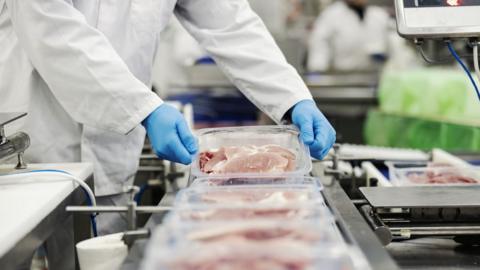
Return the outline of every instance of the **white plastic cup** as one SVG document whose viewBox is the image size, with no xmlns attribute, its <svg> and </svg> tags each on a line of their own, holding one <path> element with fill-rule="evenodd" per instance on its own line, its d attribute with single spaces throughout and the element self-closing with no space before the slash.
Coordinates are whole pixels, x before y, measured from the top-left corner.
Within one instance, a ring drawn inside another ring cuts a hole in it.
<svg viewBox="0 0 480 270">
<path fill-rule="evenodd" d="M 76 246 L 80 268 L 82 270 L 112 270 L 119 269 L 128 254 L 128 248 L 122 240 L 123 233 L 116 233 L 118 234 L 113 234 L 90 239 L 79 242 Z"/>
</svg>

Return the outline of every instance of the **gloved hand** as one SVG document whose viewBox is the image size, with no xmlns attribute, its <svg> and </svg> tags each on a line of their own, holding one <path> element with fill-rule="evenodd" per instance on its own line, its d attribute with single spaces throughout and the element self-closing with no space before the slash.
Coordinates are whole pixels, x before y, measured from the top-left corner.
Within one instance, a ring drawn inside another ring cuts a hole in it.
<svg viewBox="0 0 480 270">
<path fill-rule="evenodd" d="M 197 143 L 188 126 L 182 114 L 175 108 L 167 104 L 162 104 L 145 119 L 142 123 L 146 129 L 149 138 L 156 155 L 160 158 L 187 165 L 191 163 L 193 159 L 193 155 L 197 152 Z"/>
<path fill-rule="evenodd" d="M 293 108 L 291 115 L 292 122 L 300 129 L 301 134 L 301 138 L 305 144 L 309 146 L 310 150 L 311 156 L 317 159 L 323 159 L 332 147 L 336 139 L 336 132 L 329 122 L 317 107 L 313 100 L 304 100 L 297 103 Z"/>
</svg>

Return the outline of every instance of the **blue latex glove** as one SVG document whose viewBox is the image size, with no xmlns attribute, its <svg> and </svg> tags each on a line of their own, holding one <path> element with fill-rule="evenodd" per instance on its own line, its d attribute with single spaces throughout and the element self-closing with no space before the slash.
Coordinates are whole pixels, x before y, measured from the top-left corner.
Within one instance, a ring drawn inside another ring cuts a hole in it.
<svg viewBox="0 0 480 270">
<path fill-rule="evenodd" d="M 301 134 L 301 138 L 305 144 L 309 146 L 310 150 L 311 156 L 317 159 L 323 159 L 332 147 L 336 139 L 336 133 L 334 129 L 312 100 L 303 100 L 296 104 L 293 108 L 291 115 L 292 122 L 300 129 Z"/>
<path fill-rule="evenodd" d="M 193 159 L 193 155 L 197 152 L 197 144 L 195 138 L 192 134 L 182 114 L 175 108 L 167 104 L 162 104 L 145 119 L 142 123 L 146 129 L 149 138 L 155 154 L 160 158 L 187 165 L 191 163 Z"/>
</svg>

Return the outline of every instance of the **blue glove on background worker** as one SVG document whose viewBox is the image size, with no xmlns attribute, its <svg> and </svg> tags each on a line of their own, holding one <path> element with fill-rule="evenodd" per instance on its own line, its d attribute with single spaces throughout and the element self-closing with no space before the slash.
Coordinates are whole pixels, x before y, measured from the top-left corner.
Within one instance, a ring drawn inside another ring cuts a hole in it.
<svg viewBox="0 0 480 270">
<path fill-rule="evenodd" d="M 148 116 L 143 122 L 155 153 L 161 158 L 184 164 L 190 164 L 198 149 L 196 141 L 189 128 L 182 114 L 175 108 L 164 103 Z M 312 100 L 305 100 L 298 103 L 293 107 L 291 115 L 292 121 L 301 130 L 301 137 L 305 144 L 309 146 L 310 150 L 311 156 L 318 159 L 323 159 L 334 144 L 336 137 L 335 131 L 331 125 Z"/>
<path fill-rule="evenodd" d="M 182 114 L 175 108 L 167 104 L 162 104 L 146 118 L 143 122 L 155 154 L 160 158 L 187 165 L 193 161 L 193 155 L 195 155 L 198 150 L 196 140 L 189 128 Z"/>
<path fill-rule="evenodd" d="M 309 146 L 311 156 L 317 159 L 323 159 L 332 147 L 336 139 L 336 133 L 333 127 L 317 107 L 313 100 L 303 100 L 296 104 L 293 108 L 291 115 L 292 122 L 300 129 L 302 141 Z"/>
</svg>

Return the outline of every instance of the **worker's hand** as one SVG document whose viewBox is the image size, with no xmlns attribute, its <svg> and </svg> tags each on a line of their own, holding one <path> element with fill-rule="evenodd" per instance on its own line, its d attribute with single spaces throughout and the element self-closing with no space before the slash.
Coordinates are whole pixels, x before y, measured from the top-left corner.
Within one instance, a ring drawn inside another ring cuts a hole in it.
<svg viewBox="0 0 480 270">
<path fill-rule="evenodd" d="M 301 138 L 305 144 L 309 146 L 310 150 L 311 156 L 317 159 L 323 159 L 332 147 L 336 139 L 336 132 L 329 122 L 317 107 L 313 100 L 303 100 L 296 104 L 293 108 L 291 115 L 292 122 L 299 127 L 301 134 Z"/>
<path fill-rule="evenodd" d="M 193 155 L 197 152 L 197 143 L 188 126 L 182 114 L 178 110 L 171 106 L 166 104 L 162 104 L 145 119 L 142 123 L 145 127 L 152 146 L 155 153 L 158 157 L 167 160 L 180 163 L 187 165 L 191 163 L 193 159 Z"/>
</svg>

